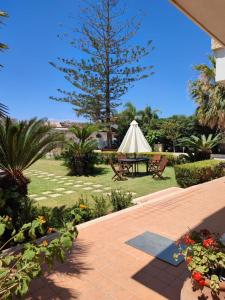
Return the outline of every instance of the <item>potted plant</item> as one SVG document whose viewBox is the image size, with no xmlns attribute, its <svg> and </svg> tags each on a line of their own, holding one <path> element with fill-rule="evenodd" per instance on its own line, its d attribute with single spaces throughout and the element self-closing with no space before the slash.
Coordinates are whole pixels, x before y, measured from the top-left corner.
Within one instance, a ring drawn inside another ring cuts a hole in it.
<svg viewBox="0 0 225 300">
<path fill-rule="evenodd" d="M 220 291 L 225 291 L 225 247 L 224 238 L 221 238 L 218 234 L 212 233 L 206 229 L 198 231 L 200 232 L 193 231 L 186 234 L 179 240 L 179 253 L 175 254 L 175 260 L 179 255 L 183 256 L 187 264 L 188 269 L 191 273 L 191 279 L 194 290 L 198 289 L 202 289 L 206 287 L 210 288 L 212 293 L 218 295 Z"/>
</svg>

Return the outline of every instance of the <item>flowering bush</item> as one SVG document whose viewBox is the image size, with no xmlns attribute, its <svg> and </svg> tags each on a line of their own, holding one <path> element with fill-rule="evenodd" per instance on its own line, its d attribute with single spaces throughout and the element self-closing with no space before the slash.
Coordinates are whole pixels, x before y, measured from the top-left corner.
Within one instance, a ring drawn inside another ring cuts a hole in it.
<svg viewBox="0 0 225 300">
<path fill-rule="evenodd" d="M 198 232 L 194 231 L 184 235 L 179 242 L 180 247 L 179 253 L 174 255 L 176 259 L 179 255 L 183 256 L 188 266 L 188 268 L 191 273 L 192 281 L 195 288 L 202 288 L 205 286 L 209 286 L 214 294 L 218 294 L 219 292 L 221 283 L 225 283 L 225 246 L 222 241 L 219 235 L 212 233 L 205 229 Z"/>
<path fill-rule="evenodd" d="M 73 239 L 77 236 L 77 231 L 74 222 L 67 223 L 65 227 L 51 240 L 46 236 L 39 240 L 36 239 L 39 234 L 45 234 L 46 230 L 45 225 L 46 225 L 46 221 L 44 217 L 40 216 L 31 222 L 23 225 L 21 229 L 17 232 L 14 229 L 11 233 L 11 237 L 6 241 L 2 238 L 7 231 L 12 229 L 12 220 L 7 216 L 2 216 L 0 219 L 0 241 L 4 240 L 0 246 L 0 299 L 12 299 L 14 295 L 19 296 L 23 296 L 28 292 L 30 283 L 36 277 L 41 275 L 43 265 L 46 264 L 51 268 L 56 260 L 63 262 L 65 259 L 65 254 L 72 246 Z M 20 243 L 19 247 L 7 249 L 11 244 L 12 240 L 16 244 Z M 46 232 L 50 233 L 54 232 L 53 228 L 48 228 Z M 29 242 L 26 242 L 29 236 Z"/>
</svg>

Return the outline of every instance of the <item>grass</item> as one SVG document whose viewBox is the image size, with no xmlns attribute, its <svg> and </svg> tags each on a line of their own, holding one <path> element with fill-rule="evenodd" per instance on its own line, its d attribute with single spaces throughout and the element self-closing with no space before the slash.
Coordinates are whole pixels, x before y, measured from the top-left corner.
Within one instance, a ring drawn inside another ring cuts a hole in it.
<svg viewBox="0 0 225 300">
<path fill-rule="evenodd" d="M 38 201 L 38 205 L 51 206 L 51 207 L 64 205 L 69 206 L 73 205 L 82 195 L 91 200 L 91 195 L 95 195 L 110 192 L 110 189 L 120 189 L 126 192 L 136 193 L 134 197 L 138 197 L 174 186 L 177 186 L 173 167 L 167 167 L 164 173 L 165 178 L 164 180 L 158 179 L 153 179 L 151 175 L 147 175 L 128 179 L 129 180 L 113 182 L 111 178 L 112 178 L 113 173 L 110 166 L 102 165 L 98 166 L 99 173 L 93 176 L 68 176 L 68 171 L 65 166 L 62 165 L 62 161 L 58 160 L 51 160 L 43 159 L 40 160 L 29 168 L 27 176 L 31 179 L 31 183 L 29 185 L 29 194 L 36 194 L 41 198 L 43 192 L 50 191 L 53 193 L 59 193 L 62 195 L 54 199 L 45 195 L 46 199 Z M 39 178 L 33 174 L 33 171 L 38 171 L 47 172 L 59 176 L 65 176 L 65 181 L 73 184 L 66 186 L 62 183 L 54 182 L 49 179 L 55 176 Z M 84 184 L 80 187 L 74 187 L 75 184 L 81 184 L 77 182 L 82 180 L 82 184 L 86 183 L 90 182 L 94 184 L 102 185 L 103 187 L 95 188 L 91 191 L 83 190 Z M 63 187 L 74 192 L 70 194 L 65 194 L 62 192 L 57 192 L 56 189 Z M 102 189 L 100 193 L 93 192 L 94 189 Z M 145 169 L 145 166 L 140 166 L 140 171 Z M 108 190 L 104 190 L 104 188 L 108 188 Z"/>
</svg>

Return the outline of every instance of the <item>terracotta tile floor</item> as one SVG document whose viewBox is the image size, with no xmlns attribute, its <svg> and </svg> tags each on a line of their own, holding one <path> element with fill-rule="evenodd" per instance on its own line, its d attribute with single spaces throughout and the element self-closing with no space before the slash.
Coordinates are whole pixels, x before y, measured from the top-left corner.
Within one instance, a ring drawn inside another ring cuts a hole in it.
<svg viewBox="0 0 225 300">
<path fill-rule="evenodd" d="M 79 229 L 79 236 L 66 263 L 62 265 L 57 265 L 54 272 L 34 282 L 32 286 L 30 299 L 68 299 L 91 300 L 137 300 L 180 299 L 180 293 L 185 280 L 188 276 L 184 263 L 176 267 L 170 265 L 125 244 L 127 240 L 147 231 L 151 231 L 175 240 L 177 239 L 190 228 L 206 228 L 218 232 L 225 232 L 225 177 L 186 190 L 172 199 L 152 204 L 147 203 L 136 208 L 102 221 Z M 196 299 L 191 296 L 187 300 Z"/>
</svg>

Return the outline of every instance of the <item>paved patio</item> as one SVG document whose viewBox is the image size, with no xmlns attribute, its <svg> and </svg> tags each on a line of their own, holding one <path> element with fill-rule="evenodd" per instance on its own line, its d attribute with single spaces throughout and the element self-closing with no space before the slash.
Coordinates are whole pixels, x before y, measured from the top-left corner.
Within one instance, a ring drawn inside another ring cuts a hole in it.
<svg viewBox="0 0 225 300">
<path fill-rule="evenodd" d="M 63 265 L 57 265 L 55 271 L 41 279 L 36 280 L 32 285 L 31 297 L 28 299 L 67 299 L 90 300 L 137 300 L 180 299 L 180 292 L 188 274 L 184 262 L 178 267 L 174 267 L 130 246 L 125 244 L 126 241 L 146 231 L 150 231 L 172 239 L 176 240 L 190 228 L 206 228 L 220 233 L 225 232 L 225 177 L 184 190 L 179 190 L 160 198 L 159 202 L 150 200 L 127 210 L 105 217 L 99 222 L 79 225 L 79 236 L 76 242 L 67 262 Z M 186 300 L 194 299 L 191 294 Z"/>
</svg>

